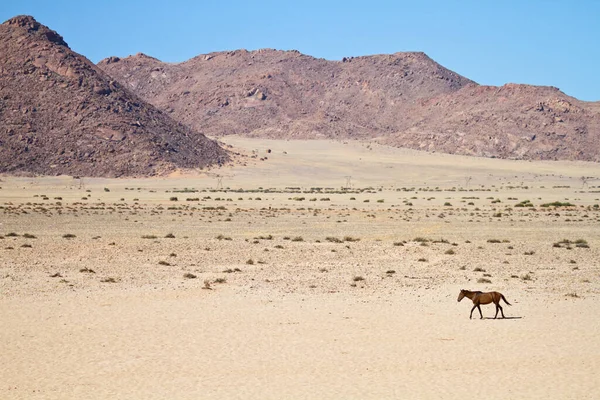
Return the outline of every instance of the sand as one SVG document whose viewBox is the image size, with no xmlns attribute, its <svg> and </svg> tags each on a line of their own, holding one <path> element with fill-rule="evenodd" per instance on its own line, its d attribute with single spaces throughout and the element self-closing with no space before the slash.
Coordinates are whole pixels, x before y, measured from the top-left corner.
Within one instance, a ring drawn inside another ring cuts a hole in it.
<svg viewBox="0 0 600 400">
<path fill-rule="evenodd" d="M 600 251 L 598 166 L 590 163 L 532 162 L 461 157 L 396 149 L 365 143 L 265 141 L 231 137 L 226 142 L 248 154 L 247 165 L 148 179 L 96 179 L 0 177 L 0 206 L 0 399 L 159 398 L 456 398 L 473 395 L 491 398 L 595 398 L 600 386 L 600 314 L 597 310 Z M 469 299 L 456 303 L 460 288 L 501 291 L 513 306 L 503 306 L 507 319 L 494 319 L 494 306 L 483 306 L 485 319 L 469 318 Z M 571 207 L 541 207 L 554 201 L 575 204 Z M 527 199 L 533 206 L 514 207 Z"/>
</svg>

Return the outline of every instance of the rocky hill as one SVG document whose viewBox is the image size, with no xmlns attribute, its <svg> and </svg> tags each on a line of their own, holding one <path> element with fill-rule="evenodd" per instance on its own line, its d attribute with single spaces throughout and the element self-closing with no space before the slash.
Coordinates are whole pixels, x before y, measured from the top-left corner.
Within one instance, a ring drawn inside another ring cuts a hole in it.
<svg viewBox="0 0 600 400">
<path fill-rule="evenodd" d="M 519 159 L 575 160 L 600 161 L 600 111 L 598 103 L 587 103 L 568 96 L 553 87 L 509 84 L 500 87 L 486 86 L 468 86 L 452 94 L 433 97 L 415 105 L 407 117 L 404 130 L 385 137 L 381 141 L 394 146 L 479 156 Z"/>
<path fill-rule="evenodd" d="M 393 133 L 408 107 L 418 100 L 456 91 L 471 81 L 438 65 L 423 53 L 404 53 L 344 59 L 341 63 L 307 56 L 295 51 L 279 51 L 267 49 L 252 52 L 241 50 L 202 55 L 180 64 L 167 64 L 142 54 L 124 59 L 109 58 L 98 63 L 101 68 L 146 100 L 192 127 L 214 135 L 240 134 L 267 137 L 305 138 L 322 137 L 359 138 L 372 137 L 374 133 Z"/>
<path fill-rule="evenodd" d="M 457 154 L 523 159 L 555 159 L 600 161 L 600 107 L 598 103 L 586 103 L 570 97 L 555 88 L 511 84 L 500 87 L 481 86 L 441 66 L 422 53 L 401 53 L 350 58 L 337 61 L 318 59 L 297 52 L 265 49 L 256 51 L 239 50 L 201 55 L 180 64 L 168 64 L 143 54 L 123 58 L 111 57 L 100 62 L 99 67 L 150 103 L 193 128 L 215 136 L 233 134 L 274 138 L 374 138 L 391 145 Z"/>
<path fill-rule="evenodd" d="M 72 51 L 60 35 L 28 16 L 17 16 L 0 25 L 0 172 L 44 174 L 63 174 L 93 176 L 140 176 L 160 174 L 178 168 L 197 168 L 227 161 L 230 157 L 218 144 L 170 117 L 144 101 L 103 72 L 84 57 Z"/>
</svg>

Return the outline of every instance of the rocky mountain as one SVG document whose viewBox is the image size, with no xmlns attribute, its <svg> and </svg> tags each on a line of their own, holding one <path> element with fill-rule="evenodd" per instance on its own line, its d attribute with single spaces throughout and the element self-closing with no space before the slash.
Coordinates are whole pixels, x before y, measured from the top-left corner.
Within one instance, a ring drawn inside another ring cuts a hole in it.
<svg viewBox="0 0 600 400">
<path fill-rule="evenodd" d="M 359 138 L 372 137 L 374 133 L 394 133 L 401 115 L 416 101 L 455 91 L 472 82 L 467 79 L 440 66 L 422 53 L 405 53 L 344 59 L 341 63 L 307 56 L 295 51 L 279 51 L 266 49 L 252 52 L 241 50 L 203 55 L 180 64 L 167 64 L 142 54 L 124 59 L 113 57 L 100 62 L 99 66 L 109 74 L 148 101 L 190 126 L 213 135 L 241 134 L 254 136 L 306 138 L 321 137 Z"/>
<path fill-rule="evenodd" d="M 264 49 L 255 51 L 238 50 L 201 55 L 182 63 L 170 64 L 142 54 L 125 58 L 111 57 L 101 61 L 98 66 L 115 79 L 150 103 L 193 128 L 214 136 L 233 134 L 273 138 L 374 138 L 389 145 L 457 154 L 523 159 L 555 159 L 600 161 L 600 104 L 578 101 L 555 88 L 510 84 L 500 87 L 481 86 L 439 65 L 423 53 L 404 53 L 345 58 L 339 62 L 317 59 L 297 52 Z"/>
<path fill-rule="evenodd" d="M 178 168 L 199 168 L 229 160 L 229 155 L 212 140 L 182 124 L 141 99 L 109 76 L 84 57 L 72 51 L 60 35 L 29 16 L 17 16 L 0 25 L 0 172 L 44 174 L 56 175 L 63 174 L 93 176 L 140 176 L 160 174 Z"/>
</svg>

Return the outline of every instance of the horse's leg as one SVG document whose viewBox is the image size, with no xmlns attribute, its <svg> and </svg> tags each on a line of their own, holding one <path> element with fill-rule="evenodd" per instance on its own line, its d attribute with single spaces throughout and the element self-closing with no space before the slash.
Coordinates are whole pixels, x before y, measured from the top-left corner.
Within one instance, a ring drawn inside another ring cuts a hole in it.
<svg viewBox="0 0 600 400">
<path fill-rule="evenodd" d="M 477 307 L 479 311 L 480 315 L 481 318 L 479 319 L 483 319 L 483 317 L 481 309 L 479 304 L 478 303 Z"/>
<path fill-rule="evenodd" d="M 476 307 L 479 307 L 476 305 L 475 304 L 471 310 L 470 317 L 471 320 L 472 318 L 472 314 Z"/>
<path fill-rule="evenodd" d="M 501 307 L 498 303 L 498 308 L 499 308 L 503 319 L 504 317 L 505 319 L 504 313 L 503 315 L 503 310 L 502 305 Z"/>
<path fill-rule="evenodd" d="M 499 307 L 499 304 L 496 304 L 496 313 L 494 317 L 494 319 L 496 319 L 500 305 Z"/>
</svg>

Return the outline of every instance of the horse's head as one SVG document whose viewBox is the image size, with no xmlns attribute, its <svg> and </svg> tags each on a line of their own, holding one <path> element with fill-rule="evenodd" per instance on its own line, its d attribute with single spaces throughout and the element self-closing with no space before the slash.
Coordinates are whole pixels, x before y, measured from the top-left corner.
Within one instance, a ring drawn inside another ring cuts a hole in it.
<svg viewBox="0 0 600 400">
<path fill-rule="evenodd" d="M 463 289 L 462 288 L 459 294 L 458 299 L 457 301 L 460 302 L 465 296 L 467 291 Z"/>
</svg>

